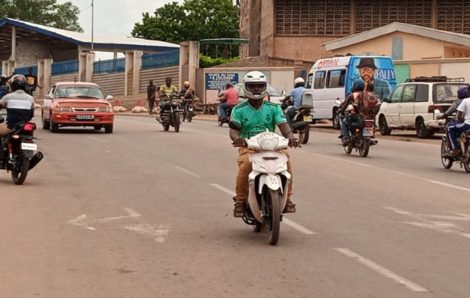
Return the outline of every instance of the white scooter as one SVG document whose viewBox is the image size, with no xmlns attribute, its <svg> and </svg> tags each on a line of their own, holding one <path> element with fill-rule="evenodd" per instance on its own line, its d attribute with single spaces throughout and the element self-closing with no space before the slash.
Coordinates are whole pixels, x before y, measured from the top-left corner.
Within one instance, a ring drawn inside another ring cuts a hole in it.
<svg viewBox="0 0 470 298">
<path fill-rule="evenodd" d="M 276 245 L 279 239 L 280 231 L 280 222 L 282 219 L 282 213 L 287 201 L 287 189 L 291 176 L 287 170 L 287 156 L 278 150 L 288 149 L 289 140 L 275 133 L 269 132 L 263 132 L 246 140 L 247 148 L 257 152 L 250 155 L 250 160 L 252 163 L 252 171 L 249 175 L 249 194 L 243 219 L 248 225 L 254 225 L 254 232 L 260 232 L 262 226 L 265 226 L 268 233 L 268 242 L 272 245 Z"/>
</svg>

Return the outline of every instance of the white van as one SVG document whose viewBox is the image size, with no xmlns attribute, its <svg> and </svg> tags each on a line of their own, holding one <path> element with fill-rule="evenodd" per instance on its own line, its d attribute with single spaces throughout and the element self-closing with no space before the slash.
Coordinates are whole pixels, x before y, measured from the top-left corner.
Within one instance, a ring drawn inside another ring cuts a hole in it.
<svg viewBox="0 0 470 298">
<path fill-rule="evenodd" d="M 388 98 L 391 92 L 396 87 L 396 81 L 393 62 L 390 56 L 342 56 L 340 57 L 326 58 L 316 61 L 310 70 L 306 84 L 306 91 L 311 92 L 313 99 L 314 115 L 313 120 L 328 119 L 332 119 L 334 127 L 339 128 L 338 120 L 335 116 L 338 107 L 336 103 L 337 100 L 343 101 L 350 92 L 352 85 L 355 80 L 362 79 L 368 82 L 372 82 L 374 86 L 374 93 L 382 99 Z M 371 76 L 374 79 L 370 80 Z"/>
</svg>

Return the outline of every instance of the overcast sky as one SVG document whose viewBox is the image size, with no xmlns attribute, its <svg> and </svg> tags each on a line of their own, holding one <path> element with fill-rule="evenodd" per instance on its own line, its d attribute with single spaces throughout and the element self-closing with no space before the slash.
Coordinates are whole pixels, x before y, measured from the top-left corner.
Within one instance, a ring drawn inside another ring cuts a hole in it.
<svg viewBox="0 0 470 298">
<path fill-rule="evenodd" d="M 149 12 L 152 17 L 155 10 L 167 3 L 175 2 L 183 3 L 183 0 L 93 0 L 94 6 L 94 21 L 93 30 L 95 35 L 107 35 L 130 36 L 135 23 L 142 21 L 142 12 Z M 58 3 L 70 2 L 80 9 L 79 23 L 83 30 L 91 35 L 92 19 L 92 11 L 91 6 L 92 0 L 57 0 Z"/>
</svg>

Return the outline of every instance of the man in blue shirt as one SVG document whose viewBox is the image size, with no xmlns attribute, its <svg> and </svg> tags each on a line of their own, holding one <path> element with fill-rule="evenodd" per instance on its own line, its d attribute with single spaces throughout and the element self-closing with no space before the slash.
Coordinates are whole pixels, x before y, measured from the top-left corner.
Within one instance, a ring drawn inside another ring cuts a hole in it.
<svg viewBox="0 0 470 298">
<path fill-rule="evenodd" d="M 303 78 L 299 77 L 297 77 L 294 81 L 294 88 L 289 95 L 292 98 L 293 102 L 293 106 L 290 106 L 285 109 L 285 114 L 289 125 L 292 125 L 292 120 L 295 115 L 295 111 L 300 108 L 301 104 L 302 95 L 305 89 L 304 86 L 305 82 Z"/>
</svg>

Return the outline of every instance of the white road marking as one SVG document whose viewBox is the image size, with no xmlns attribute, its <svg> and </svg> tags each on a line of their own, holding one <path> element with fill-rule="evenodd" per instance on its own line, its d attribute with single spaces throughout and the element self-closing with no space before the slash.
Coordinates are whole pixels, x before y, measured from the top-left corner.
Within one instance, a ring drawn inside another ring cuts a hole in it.
<svg viewBox="0 0 470 298">
<path fill-rule="evenodd" d="M 283 222 L 288 225 L 292 228 L 304 234 L 309 235 L 315 235 L 316 233 L 291 220 L 290 220 L 285 217 L 283 217 Z M 218 184 L 212 184 L 210 185 L 217 189 L 233 197 L 236 194 L 231 190 L 226 188 Z"/>
<path fill-rule="evenodd" d="M 68 221 L 67 223 L 78 226 L 81 226 L 85 228 L 85 229 L 92 230 L 97 230 L 93 227 L 88 225 L 87 221 L 86 223 L 87 217 L 87 215 L 85 214 L 81 214 L 83 215 L 78 216 L 75 218 Z"/>
<path fill-rule="evenodd" d="M 177 166 L 175 166 L 173 167 L 185 173 L 195 177 L 198 178 L 202 177 L 201 176 L 191 171 L 184 168 Z"/>
<path fill-rule="evenodd" d="M 333 248 L 337 251 L 348 257 L 354 259 L 358 262 L 373 270 L 398 283 L 403 285 L 409 289 L 416 292 L 427 292 L 427 289 L 405 278 L 398 275 L 391 271 L 372 261 L 367 259 L 360 255 L 346 248 Z"/>
<path fill-rule="evenodd" d="M 124 229 L 125 229 L 136 232 L 140 234 L 147 235 L 154 237 L 156 242 L 163 243 L 165 240 L 165 235 L 166 237 L 169 233 L 169 229 L 164 225 L 160 225 L 157 227 L 153 225 L 145 224 L 135 224 L 137 225 L 129 226 L 125 226 Z"/>
<path fill-rule="evenodd" d="M 291 220 L 290 220 L 284 216 L 282 220 L 284 223 L 288 225 L 292 228 L 304 234 L 309 235 L 315 235 L 316 233 L 302 226 Z"/>
<path fill-rule="evenodd" d="M 430 183 L 450 188 L 467 192 L 470 192 L 470 188 L 463 187 L 431 179 L 425 178 L 418 176 L 402 172 L 376 166 L 365 164 L 351 160 L 346 159 L 344 158 L 334 157 L 326 155 L 305 151 L 298 151 L 303 153 L 317 156 L 322 158 L 326 158 L 337 161 L 346 162 L 351 164 L 358 165 L 363 167 L 370 168 L 387 172 L 404 177 L 406 177 L 424 181 Z"/>
<path fill-rule="evenodd" d="M 218 189 L 223 192 L 233 197 L 234 195 L 235 197 L 235 192 L 234 194 L 233 190 L 228 189 L 218 184 L 209 184 L 212 186 L 217 189 Z"/>
<path fill-rule="evenodd" d="M 89 225 L 92 223 L 104 223 L 121 220 L 126 218 L 130 218 L 141 217 L 141 216 L 142 215 L 130 208 L 124 208 L 127 214 L 122 216 L 104 218 L 92 220 L 88 220 L 87 214 L 83 214 L 79 216 L 68 221 L 67 223 L 78 226 L 81 226 L 89 230 L 95 230 L 97 229 Z"/>
<path fill-rule="evenodd" d="M 448 221 L 470 221 L 470 214 L 455 213 L 452 215 L 441 215 L 429 214 L 413 213 L 393 207 L 385 207 L 385 208 L 394 212 L 397 214 L 410 217 L 417 221 L 402 221 L 401 223 L 415 226 L 423 228 L 427 228 L 438 232 L 455 234 L 465 238 L 470 238 L 470 233 L 461 230 L 464 230 L 456 224 Z"/>
</svg>

